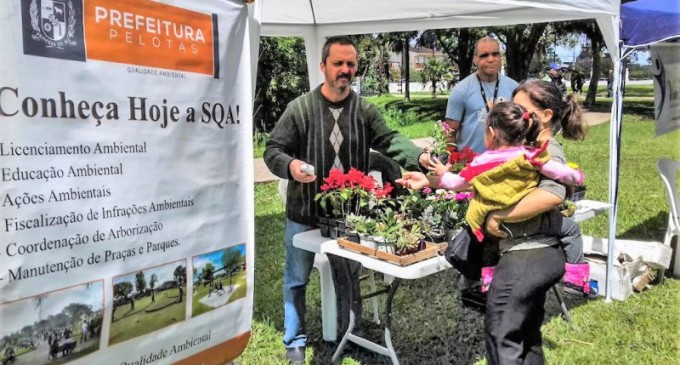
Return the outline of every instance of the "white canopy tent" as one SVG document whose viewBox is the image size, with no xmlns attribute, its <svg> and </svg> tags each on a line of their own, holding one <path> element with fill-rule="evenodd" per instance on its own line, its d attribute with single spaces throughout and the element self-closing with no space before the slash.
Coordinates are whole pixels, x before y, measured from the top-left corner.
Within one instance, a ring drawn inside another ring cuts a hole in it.
<svg viewBox="0 0 680 365">
<path fill-rule="evenodd" d="M 304 38 L 308 65 L 310 88 L 317 87 L 323 80 L 319 67 L 321 60 L 321 49 L 326 37 L 334 35 L 360 34 L 417 30 L 492 26 L 587 19 L 596 19 L 612 57 L 616 69 L 614 86 L 616 94 L 621 84 L 619 80 L 619 30 L 620 0 L 546 0 L 540 1 L 512 0 L 345 0 L 340 2 L 325 0 L 256 0 L 253 9 L 255 18 L 261 21 L 261 36 L 294 36 Z M 607 274 L 606 299 L 611 300 L 611 278 L 616 228 L 618 165 L 618 138 L 620 131 L 619 119 L 620 107 L 615 103 L 612 109 L 610 139 L 610 182 L 609 196 L 610 210 L 609 244 Z"/>
</svg>

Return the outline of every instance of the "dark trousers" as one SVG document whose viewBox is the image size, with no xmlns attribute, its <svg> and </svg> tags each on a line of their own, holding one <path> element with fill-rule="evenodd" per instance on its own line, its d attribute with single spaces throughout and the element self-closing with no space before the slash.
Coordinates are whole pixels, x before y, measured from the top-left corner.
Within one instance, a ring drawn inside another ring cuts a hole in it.
<svg viewBox="0 0 680 365">
<path fill-rule="evenodd" d="M 501 257 L 495 269 L 494 278 L 488 291 L 485 324 L 485 342 L 487 353 L 487 361 L 488 365 L 545 364 L 542 348 L 541 326 L 544 316 L 544 307 L 547 291 L 560 280 L 564 273 L 565 256 L 563 251 L 558 245 L 545 248 L 520 251 L 510 251 Z"/>
<path fill-rule="evenodd" d="M 337 316 L 337 338 L 341 339 L 347 331 L 349 324 L 350 309 L 355 312 L 355 328 L 361 328 L 362 306 L 362 301 L 360 287 L 360 278 L 362 266 L 359 262 L 331 254 L 327 254 L 331 268 L 336 294 Z"/>
</svg>

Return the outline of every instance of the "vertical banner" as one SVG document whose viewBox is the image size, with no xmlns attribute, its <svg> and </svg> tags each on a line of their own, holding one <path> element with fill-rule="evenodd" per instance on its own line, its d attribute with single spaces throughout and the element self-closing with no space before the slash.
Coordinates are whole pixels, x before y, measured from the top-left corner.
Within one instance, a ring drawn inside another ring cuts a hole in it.
<svg viewBox="0 0 680 365">
<path fill-rule="evenodd" d="M 0 362 L 37 365 L 50 363 L 143 365 L 174 363 L 220 365 L 240 355 L 249 340 L 253 310 L 254 224 L 252 157 L 252 39 L 247 6 L 236 0 L 179 0 L 168 3 L 146 0 L 25 0 L 8 2 L 0 8 L 0 196 Z"/>
<path fill-rule="evenodd" d="M 651 73 L 654 80 L 655 98 L 655 109 L 656 131 L 657 136 L 676 130 L 680 128 L 680 44 L 674 43 L 660 43 L 650 46 L 650 50 L 652 62 Z"/>
</svg>

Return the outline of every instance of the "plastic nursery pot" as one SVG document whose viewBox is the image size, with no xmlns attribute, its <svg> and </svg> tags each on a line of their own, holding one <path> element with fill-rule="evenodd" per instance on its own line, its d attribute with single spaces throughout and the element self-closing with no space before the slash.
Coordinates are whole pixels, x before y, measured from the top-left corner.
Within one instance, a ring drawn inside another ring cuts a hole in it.
<svg viewBox="0 0 680 365">
<path fill-rule="evenodd" d="M 355 231 L 351 231 L 347 230 L 346 232 L 346 236 L 348 241 L 356 243 L 361 243 L 359 233 Z"/>
<path fill-rule="evenodd" d="M 336 231 L 337 229 L 336 238 L 345 236 L 346 229 L 346 225 L 344 219 L 338 219 L 335 221 L 336 225 Z"/>
<path fill-rule="evenodd" d="M 569 200 L 573 201 L 571 202 L 576 202 L 585 199 L 586 189 L 586 185 L 581 185 L 583 186 L 579 186 L 575 187 L 573 192 Z"/>
<path fill-rule="evenodd" d="M 447 236 L 445 232 L 432 232 L 427 235 L 427 236 L 431 242 L 436 243 L 445 242 L 447 237 Z"/>
<path fill-rule="evenodd" d="M 435 159 L 442 163 L 444 165 L 448 163 L 450 159 L 450 155 L 447 153 L 443 153 L 445 154 L 436 154 L 431 156 L 432 159 Z"/>
<path fill-rule="evenodd" d="M 330 232 L 329 219 L 327 218 L 322 217 L 318 218 L 318 226 L 320 230 L 320 233 L 322 237 L 330 237 Z"/>
</svg>

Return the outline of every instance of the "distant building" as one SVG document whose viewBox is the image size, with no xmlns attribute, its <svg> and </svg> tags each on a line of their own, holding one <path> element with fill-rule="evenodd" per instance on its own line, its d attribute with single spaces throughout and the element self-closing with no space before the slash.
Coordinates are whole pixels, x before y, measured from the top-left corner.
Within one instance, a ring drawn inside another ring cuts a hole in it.
<svg viewBox="0 0 680 365">
<path fill-rule="evenodd" d="M 437 58 L 443 61 L 447 61 L 447 56 L 440 51 L 424 47 L 409 47 L 409 66 L 411 71 L 422 71 L 429 58 Z M 402 61 L 402 53 L 390 52 L 390 67 L 396 69 L 400 69 Z"/>
</svg>

